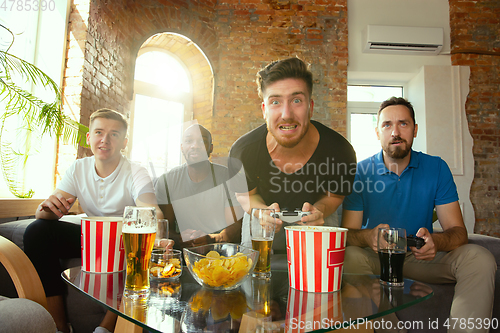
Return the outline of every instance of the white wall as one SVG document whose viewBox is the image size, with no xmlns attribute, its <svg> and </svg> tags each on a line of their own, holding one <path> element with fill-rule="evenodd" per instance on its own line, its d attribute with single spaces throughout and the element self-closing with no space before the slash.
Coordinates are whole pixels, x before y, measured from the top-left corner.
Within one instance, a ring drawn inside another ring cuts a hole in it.
<svg viewBox="0 0 500 333">
<path fill-rule="evenodd" d="M 473 232 L 475 218 L 469 195 L 471 183 L 473 179 L 474 163 L 472 153 L 472 140 L 468 128 L 465 113 L 465 102 L 468 92 L 469 68 L 451 66 L 450 47 L 449 7 L 448 0 L 348 0 L 349 57 L 348 70 L 348 84 L 387 84 L 404 85 L 404 95 L 414 106 L 416 113 L 416 120 L 419 125 L 419 132 L 413 148 L 434 155 L 441 156 L 451 168 L 458 190 L 465 223 L 469 232 Z M 421 56 L 363 53 L 363 30 L 368 25 L 410 26 L 423 27 L 441 27 L 444 31 L 444 46 L 439 56 Z"/>
<path fill-rule="evenodd" d="M 348 47 L 349 51 L 348 74 L 349 83 L 368 80 L 390 82 L 406 82 L 419 72 L 421 67 L 425 65 L 451 65 L 451 60 L 449 55 L 450 45 L 449 6 L 447 0 L 348 0 L 348 28 L 349 34 Z M 364 45 L 362 33 L 367 25 L 378 25 L 420 27 L 441 27 L 444 31 L 444 44 L 440 56 L 406 56 L 366 53 L 361 53 Z"/>
<path fill-rule="evenodd" d="M 469 67 L 457 66 L 424 66 L 422 71 L 424 79 L 426 124 L 427 150 L 428 154 L 442 157 L 446 161 L 452 172 L 459 194 L 459 202 L 461 206 L 465 224 L 470 233 L 474 232 L 475 217 L 473 207 L 469 197 L 470 189 L 474 176 L 474 167 L 472 149 L 473 141 L 468 128 L 465 110 L 465 104 L 469 89 L 469 81 L 470 71 Z"/>
</svg>

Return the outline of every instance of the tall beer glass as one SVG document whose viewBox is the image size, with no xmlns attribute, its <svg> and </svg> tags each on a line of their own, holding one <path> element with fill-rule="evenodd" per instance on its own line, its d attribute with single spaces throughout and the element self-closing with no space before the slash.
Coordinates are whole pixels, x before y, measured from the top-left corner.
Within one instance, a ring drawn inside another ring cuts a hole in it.
<svg viewBox="0 0 500 333">
<path fill-rule="evenodd" d="M 150 283 L 149 282 L 149 265 L 157 228 L 156 209 L 153 207 L 140 207 L 129 206 L 125 207 L 122 231 L 126 260 L 126 282 L 124 292 L 125 297 L 140 299 L 147 297 L 149 294 Z"/>
<path fill-rule="evenodd" d="M 378 228 L 378 243 L 377 248 L 379 256 L 381 269 L 380 281 L 383 285 L 392 286 L 404 286 L 403 273 L 403 267 L 406 255 L 406 248 L 407 244 L 406 235 L 406 230 L 401 228 Z"/>
<path fill-rule="evenodd" d="M 275 219 L 274 215 L 275 211 L 274 209 L 258 209 L 254 208 L 251 212 L 250 221 L 250 232 L 253 249 L 259 251 L 259 256 L 252 276 L 261 277 L 271 277 L 270 266 L 270 257 L 275 231 Z"/>
</svg>

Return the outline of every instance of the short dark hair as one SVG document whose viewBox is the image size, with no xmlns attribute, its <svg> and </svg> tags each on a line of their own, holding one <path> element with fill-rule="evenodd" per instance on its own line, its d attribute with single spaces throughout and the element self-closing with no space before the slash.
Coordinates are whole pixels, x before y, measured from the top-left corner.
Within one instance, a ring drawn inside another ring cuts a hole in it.
<svg viewBox="0 0 500 333">
<path fill-rule="evenodd" d="M 396 105 L 402 105 L 408 108 L 409 111 L 414 124 L 416 124 L 415 118 L 415 114 L 414 109 L 412 105 L 409 101 L 404 98 L 400 97 L 394 97 L 394 96 L 382 102 L 378 111 L 377 123 L 378 125 L 378 117 L 379 119 L 381 113 L 386 107 Z"/>
<path fill-rule="evenodd" d="M 96 111 L 91 114 L 89 127 L 91 127 L 93 122 L 96 118 L 103 118 L 115 120 L 121 122 L 125 130 L 125 133 L 127 133 L 128 127 L 128 123 L 125 117 L 120 113 L 114 110 L 104 108 Z"/>
<path fill-rule="evenodd" d="M 290 78 L 301 79 L 306 83 L 310 99 L 312 95 L 313 83 L 313 76 L 307 65 L 299 58 L 289 58 L 284 60 L 275 61 L 269 64 L 263 69 L 258 72 L 256 81 L 258 88 L 259 97 L 262 98 L 267 87 L 274 82 Z"/>
</svg>

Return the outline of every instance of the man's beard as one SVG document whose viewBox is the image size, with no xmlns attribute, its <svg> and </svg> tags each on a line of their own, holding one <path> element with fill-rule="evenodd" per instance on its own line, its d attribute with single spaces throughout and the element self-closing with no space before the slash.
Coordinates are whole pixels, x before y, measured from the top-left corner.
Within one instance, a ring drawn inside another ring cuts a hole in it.
<svg viewBox="0 0 500 333">
<path fill-rule="evenodd" d="M 279 145 L 285 148 L 292 148 L 299 144 L 300 142 L 306 134 L 309 128 L 309 122 L 308 122 L 303 126 L 305 130 L 298 134 L 300 135 L 299 136 L 292 140 L 288 140 L 285 136 L 285 138 L 280 137 L 277 135 L 275 135 L 274 130 L 271 130 L 271 129 L 268 122 L 266 122 L 267 127 L 268 131 L 273 137 L 277 142 Z"/>
<path fill-rule="evenodd" d="M 383 147 L 383 151 L 390 157 L 394 159 L 402 159 L 406 157 L 410 153 L 411 149 L 411 144 L 408 144 L 408 142 L 400 137 L 394 137 L 387 145 Z M 405 148 L 404 149 L 400 146 L 396 147 L 393 148 L 395 149 L 390 149 L 391 145 L 390 144 L 395 141 L 400 141 L 405 144 Z"/>
</svg>

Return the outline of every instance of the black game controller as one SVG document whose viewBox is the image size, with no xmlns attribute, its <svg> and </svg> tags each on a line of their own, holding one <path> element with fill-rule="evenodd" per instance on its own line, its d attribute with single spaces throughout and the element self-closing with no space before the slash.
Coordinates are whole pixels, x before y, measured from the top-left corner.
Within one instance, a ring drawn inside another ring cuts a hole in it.
<svg viewBox="0 0 500 333">
<path fill-rule="evenodd" d="M 304 212 L 300 210 L 290 211 L 285 210 L 283 211 L 274 213 L 273 217 L 281 220 L 284 222 L 291 223 L 300 222 L 301 218 L 305 216 L 307 216 L 311 214 L 311 212 Z"/>
<path fill-rule="evenodd" d="M 426 244 L 423 238 L 418 237 L 411 235 L 410 234 L 407 238 L 407 246 L 410 247 L 415 247 L 418 249 L 419 249 Z"/>
</svg>

